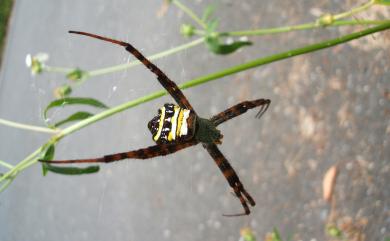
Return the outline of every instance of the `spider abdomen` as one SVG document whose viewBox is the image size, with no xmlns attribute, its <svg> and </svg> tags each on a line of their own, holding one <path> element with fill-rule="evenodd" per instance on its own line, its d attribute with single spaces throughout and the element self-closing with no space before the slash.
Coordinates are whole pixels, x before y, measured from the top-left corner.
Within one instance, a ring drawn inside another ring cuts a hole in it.
<svg viewBox="0 0 390 241">
<path fill-rule="evenodd" d="M 153 140 L 157 143 L 171 143 L 178 142 L 191 139 L 194 135 L 195 129 L 196 116 L 191 110 L 185 109 L 173 104 L 166 104 L 158 110 L 158 115 L 153 118 L 148 124 L 148 127 L 151 132 L 153 136 Z"/>
</svg>

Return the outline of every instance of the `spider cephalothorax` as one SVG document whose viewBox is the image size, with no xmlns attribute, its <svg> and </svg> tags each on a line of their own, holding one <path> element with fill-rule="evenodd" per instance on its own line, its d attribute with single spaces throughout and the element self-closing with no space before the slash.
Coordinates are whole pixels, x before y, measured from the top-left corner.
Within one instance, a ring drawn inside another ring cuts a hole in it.
<svg viewBox="0 0 390 241">
<path fill-rule="evenodd" d="M 188 109 L 182 108 L 174 104 L 166 104 L 158 110 L 158 114 L 148 123 L 148 127 L 152 134 L 154 141 L 159 144 L 175 143 L 179 143 L 183 141 L 188 141 L 194 138 L 198 141 L 204 143 L 216 143 L 220 144 L 222 136 L 220 132 L 212 122 L 206 119 L 198 117 L 194 112 Z"/>
<path fill-rule="evenodd" d="M 156 75 L 159 82 L 173 98 L 178 105 L 172 104 L 166 104 L 158 110 L 158 115 L 153 118 L 147 125 L 153 136 L 153 140 L 158 144 L 151 146 L 126 152 L 112 154 L 97 158 L 70 160 L 39 160 L 43 162 L 60 164 L 81 163 L 108 163 L 125 159 L 146 159 L 171 154 L 194 145 L 201 143 L 213 159 L 226 179 L 229 185 L 232 189 L 235 195 L 240 201 L 244 209 L 243 213 L 224 215 L 227 216 L 234 216 L 249 215 L 250 211 L 249 206 L 255 206 L 255 201 L 245 189 L 238 176 L 228 161 L 219 149 L 216 144 L 220 144 L 223 136 L 217 128 L 217 126 L 244 113 L 253 108 L 260 107 L 260 111 L 257 113 L 256 117 L 260 118 L 268 108 L 271 100 L 265 99 L 258 99 L 239 103 L 215 115 L 209 119 L 199 117 L 187 99 L 176 84 L 170 79 L 155 65 L 151 62 L 129 43 L 89 33 L 76 31 L 70 31 L 70 33 L 79 34 L 110 42 L 124 47 L 127 51 L 133 55 L 152 72 Z"/>
</svg>

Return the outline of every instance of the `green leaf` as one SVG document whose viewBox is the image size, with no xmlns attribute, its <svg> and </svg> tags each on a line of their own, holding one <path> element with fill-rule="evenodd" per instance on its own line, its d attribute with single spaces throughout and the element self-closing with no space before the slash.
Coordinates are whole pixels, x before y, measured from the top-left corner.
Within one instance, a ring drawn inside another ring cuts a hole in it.
<svg viewBox="0 0 390 241">
<path fill-rule="evenodd" d="M 89 166 L 84 168 L 72 167 L 62 167 L 51 165 L 47 163 L 43 163 L 43 165 L 46 165 L 47 170 L 58 174 L 69 175 L 75 175 L 90 174 L 98 172 L 100 168 L 99 166 Z"/>
<path fill-rule="evenodd" d="M 54 124 L 54 127 L 57 127 L 66 123 L 71 122 L 82 120 L 90 117 L 94 115 L 93 114 L 88 112 L 81 111 L 73 114 L 67 118 L 58 122 Z"/>
<path fill-rule="evenodd" d="M 272 241 L 282 241 L 281 235 L 280 234 L 277 228 L 274 228 L 272 234 Z"/>
<path fill-rule="evenodd" d="M 67 97 L 65 98 L 64 98 L 52 101 L 45 109 L 44 112 L 44 116 L 45 122 L 47 119 L 47 112 L 51 109 L 57 107 L 63 107 L 67 105 L 87 105 L 98 108 L 108 108 L 106 105 L 101 102 L 97 100 L 92 98 L 72 97 Z"/>
<path fill-rule="evenodd" d="M 52 144 L 46 149 L 44 154 L 42 158 L 44 160 L 52 160 L 54 158 L 55 152 L 55 146 Z M 48 168 L 49 164 L 45 163 L 42 163 L 42 172 L 43 176 L 47 176 L 46 175 L 48 171 Z"/>
<path fill-rule="evenodd" d="M 210 22 L 207 22 L 207 31 L 210 35 L 211 34 L 216 31 L 217 28 L 219 24 L 219 21 L 217 19 L 213 19 L 215 20 L 211 20 Z"/>
<path fill-rule="evenodd" d="M 55 152 L 55 147 L 53 144 L 51 145 L 47 148 L 43 157 L 43 160 L 52 160 L 54 158 Z"/>
<path fill-rule="evenodd" d="M 252 45 L 252 42 L 248 41 L 243 41 L 239 40 L 229 44 L 222 44 L 220 43 L 218 38 L 210 37 L 206 39 L 206 42 L 209 49 L 213 52 L 217 54 L 224 55 L 229 54 L 234 52 L 240 48 L 246 46 Z"/>
<path fill-rule="evenodd" d="M 210 17 L 211 17 L 214 12 L 216 8 L 216 5 L 215 4 L 211 4 L 207 6 L 203 12 L 203 14 L 201 20 L 204 22 L 208 22 Z"/>
<path fill-rule="evenodd" d="M 390 0 L 376 0 L 375 3 L 377 4 L 386 5 L 390 5 Z"/>
<path fill-rule="evenodd" d="M 99 171 L 99 166 L 89 166 L 84 168 L 72 167 L 61 167 L 52 165 L 48 163 L 42 162 L 42 168 L 43 176 L 46 176 L 48 171 L 60 174 L 69 175 L 75 175 L 88 174 L 95 173 Z M 52 143 L 52 145 L 48 146 L 42 158 L 42 160 L 52 160 L 54 157 L 55 151 L 55 147 Z"/>
</svg>

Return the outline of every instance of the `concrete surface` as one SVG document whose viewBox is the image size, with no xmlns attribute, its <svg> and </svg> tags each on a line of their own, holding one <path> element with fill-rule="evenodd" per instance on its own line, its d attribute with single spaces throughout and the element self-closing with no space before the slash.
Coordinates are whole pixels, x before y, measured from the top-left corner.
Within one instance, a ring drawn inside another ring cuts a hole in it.
<svg viewBox="0 0 390 241">
<path fill-rule="evenodd" d="M 184 92 L 200 115 L 208 117 L 244 99 L 267 98 L 273 100 L 270 108 L 261 120 L 256 120 L 254 110 L 221 126 L 225 141 L 221 148 L 258 204 L 249 217 L 225 218 L 220 215 L 241 210 L 240 202 L 232 196 L 225 180 L 212 160 L 199 145 L 171 156 L 144 161 L 127 161 L 103 166 L 98 174 L 73 177 L 50 174 L 46 177 L 41 176 L 41 167 L 36 165 L 22 173 L 0 197 L 0 240 L 210 240 L 239 240 L 241 227 L 250 227 L 260 241 L 275 227 L 292 240 L 332 240 L 324 231 L 327 223 L 334 222 L 350 240 L 382 240 L 390 234 L 390 162 L 389 134 L 390 130 L 389 31 L 351 43 L 283 61 L 227 77 Z M 23 61 L 28 53 L 46 52 L 50 54 L 49 65 L 93 69 L 124 63 L 130 59 L 122 49 L 90 39 L 66 34 L 69 29 L 87 31 L 129 41 L 147 55 L 159 52 L 186 42 L 178 33 L 180 24 L 191 21 L 173 6 L 162 19 L 155 17 L 162 1 L 107 1 L 99 0 L 73 1 L 22 0 L 15 3 L 0 79 L 0 118 L 43 126 L 42 111 L 52 97 L 52 90 L 67 79 L 61 74 L 47 73 L 33 78 Z M 138 148 L 153 144 L 146 124 L 163 103 L 173 101 L 168 96 L 129 110 L 84 129 L 64 139 L 57 147 L 57 159 L 91 157 Z M 179 83 L 257 58 L 345 34 L 358 28 L 324 29 L 252 38 L 256 45 L 229 56 L 215 56 L 201 46 L 155 61 L 172 79 Z M 219 0 L 217 10 L 221 30 L 233 30 L 290 25 L 312 21 L 316 12 L 339 12 L 352 8 L 354 1 L 245 1 Z M 97 98 L 112 106 L 134 99 L 161 88 L 153 76 L 141 66 L 129 70 L 93 78 L 75 91 L 74 96 L 87 96 Z M 47 140 L 50 136 L 0 126 L 0 160 L 17 163 Z M 325 173 L 333 164 L 339 167 L 333 208 L 322 199 L 322 181 Z M 184 1 L 199 13 L 207 5 L 207 1 Z M 389 12 L 374 8 L 371 17 L 389 16 Z M 52 114 L 52 119 L 67 116 L 68 111 L 60 110 Z"/>
</svg>

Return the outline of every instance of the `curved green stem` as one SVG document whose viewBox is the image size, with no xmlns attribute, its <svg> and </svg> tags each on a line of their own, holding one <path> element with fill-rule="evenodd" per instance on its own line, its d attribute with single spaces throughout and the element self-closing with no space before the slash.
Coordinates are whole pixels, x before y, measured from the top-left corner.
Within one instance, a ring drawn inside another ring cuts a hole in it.
<svg viewBox="0 0 390 241">
<path fill-rule="evenodd" d="M 261 58 L 242 64 L 214 73 L 191 80 L 179 85 L 180 90 L 196 86 L 222 77 L 243 71 L 252 68 L 273 62 L 293 57 L 294 56 L 303 54 L 334 46 L 343 43 L 377 32 L 385 30 L 390 28 L 390 20 L 388 23 L 364 30 L 333 39 L 289 51 L 283 52 L 263 58 Z M 61 131 L 56 137 L 57 141 L 63 137 L 83 127 L 122 111 L 140 104 L 146 102 L 156 99 L 167 94 L 166 90 L 161 90 L 150 94 L 129 102 L 125 103 L 102 112 L 87 119 L 81 121 Z"/>
<path fill-rule="evenodd" d="M 372 28 L 350 34 L 337 38 L 325 41 L 319 43 L 288 51 L 269 56 L 264 58 L 260 58 L 249 62 L 226 69 L 222 71 L 204 76 L 187 82 L 179 86 L 181 88 L 186 88 L 208 82 L 212 80 L 236 73 L 241 71 L 260 66 L 266 64 L 300 55 L 319 50 L 337 45 L 343 43 L 368 35 L 385 30 L 390 29 L 390 20 L 386 23 Z"/>
<path fill-rule="evenodd" d="M 0 165 L 1 165 L 9 169 L 15 168 L 14 167 L 14 166 L 8 163 L 1 160 L 0 161 Z"/>
<path fill-rule="evenodd" d="M 317 28 L 322 28 L 325 26 L 319 25 L 316 21 L 311 23 L 307 23 L 298 25 L 289 26 L 274 28 L 261 29 L 226 32 L 219 33 L 219 35 L 224 36 L 252 36 L 257 35 L 276 34 L 281 33 L 298 30 L 307 30 Z M 383 24 L 389 22 L 389 20 L 337 20 L 330 24 L 325 27 L 332 26 L 336 26 L 357 25 L 378 25 Z"/>
<path fill-rule="evenodd" d="M 43 150 L 45 145 L 44 145 L 40 147 L 28 156 L 16 165 L 10 170 L 2 176 L 0 178 L 0 183 L 1 183 L 6 180 L 12 178 L 14 178 L 17 174 L 18 173 L 23 170 L 21 167 L 26 164 L 30 162 L 35 162 L 37 158 L 38 154 L 39 156 Z"/>
<path fill-rule="evenodd" d="M 159 53 L 151 56 L 146 57 L 150 60 L 155 60 L 175 53 L 195 46 L 201 44 L 204 40 L 204 38 L 199 38 L 190 42 L 165 51 Z M 137 60 L 128 63 L 114 66 L 106 68 L 89 71 L 88 74 L 90 76 L 94 76 L 106 74 L 118 71 L 127 69 L 137 65 L 142 64 Z"/>
<path fill-rule="evenodd" d="M 87 78 L 82 81 L 77 82 L 77 85 L 79 85 L 84 81 L 89 78 L 89 77 L 94 76 L 102 75 L 127 69 L 141 64 L 139 61 L 135 60 L 128 63 L 118 65 L 94 70 L 88 71 L 86 73 Z M 159 59 L 181 51 L 187 49 L 191 48 L 202 43 L 203 43 L 204 39 L 203 37 L 196 39 L 188 43 L 180 45 L 174 48 L 149 56 L 148 55 L 148 59 L 153 60 Z M 50 66 L 45 66 L 45 71 L 51 72 L 55 72 L 67 74 L 76 69 Z"/>
<path fill-rule="evenodd" d="M 1 124 L 12 127 L 22 129 L 33 131 L 48 133 L 54 134 L 59 132 L 59 130 L 55 130 L 48 128 L 36 126 L 19 123 L 2 119 L 0 117 L 0 124 Z"/>
<path fill-rule="evenodd" d="M 59 67 L 51 66 L 49 66 L 45 65 L 44 68 L 45 71 L 52 72 L 62 73 L 66 74 L 74 70 L 70 68 Z"/>
<path fill-rule="evenodd" d="M 375 4 L 375 2 L 374 0 L 370 0 L 370 1 L 358 7 L 352 9 L 346 12 L 338 14 L 333 15 L 333 18 L 336 20 L 343 18 L 345 18 L 353 16 L 355 14 L 366 10 Z"/>
<path fill-rule="evenodd" d="M 315 22 L 303 24 L 283 27 L 262 29 L 250 30 L 237 31 L 225 32 L 216 33 L 216 35 L 223 36 L 257 36 L 269 34 L 275 34 L 298 30 L 307 30 L 311 29 L 325 27 Z M 153 60 L 168 56 L 175 53 L 179 52 L 183 50 L 191 48 L 204 42 L 204 37 L 207 33 L 203 30 L 195 30 L 195 34 L 202 37 L 185 44 L 176 47 L 156 54 L 154 55 L 148 56 L 148 59 Z M 87 77 L 102 75 L 115 72 L 124 70 L 142 64 L 136 60 L 128 63 L 112 66 L 110 67 L 93 70 L 87 72 Z M 335 26 L 358 25 L 375 25 L 384 24 L 390 20 L 337 20 L 332 23 L 325 26 Z M 49 72 L 69 73 L 75 69 L 61 67 L 45 66 L 45 70 Z M 81 81 L 77 83 L 79 85 L 84 81 Z"/>
<path fill-rule="evenodd" d="M 207 27 L 205 23 L 190 9 L 183 4 L 178 0 L 173 0 L 172 3 L 174 4 L 184 12 L 190 17 L 204 29 L 208 28 Z"/>
<path fill-rule="evenodd" d="M 11 184 L 15 177 L 11 178 L 9 178 L 3 183 L 2 184 L 0 187 L 0 193 L 2 192 Z"/>
</svg>

